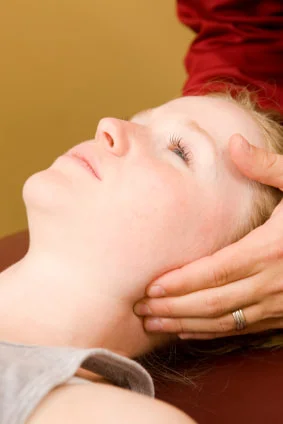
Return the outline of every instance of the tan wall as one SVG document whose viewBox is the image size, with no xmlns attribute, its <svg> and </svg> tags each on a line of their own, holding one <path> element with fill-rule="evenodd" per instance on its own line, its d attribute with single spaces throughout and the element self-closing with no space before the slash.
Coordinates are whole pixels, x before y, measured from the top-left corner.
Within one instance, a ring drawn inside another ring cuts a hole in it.
<svg viewBox="0 0 283 424">
<path fill-rule="evenodd" d="M 25 181 L 30 175 L 49 166 L 58 155 L 79 142 L 93 137 L 99 119 L 104 116 L 124 117 L 144 108 L 160 104 L 180 94 L 185 77 L 183 58 L 192 33 L 177 21 L 174 0 L 24 0 L 5 1 L 1 8 L 1 22 L 0 33 L 1 47 L 0 144 L 1 150 L 0 186 L 1 206 L 0 237 L 27 228 L 25 206 L 22 199 L 22 188 Z"/>
</svg>

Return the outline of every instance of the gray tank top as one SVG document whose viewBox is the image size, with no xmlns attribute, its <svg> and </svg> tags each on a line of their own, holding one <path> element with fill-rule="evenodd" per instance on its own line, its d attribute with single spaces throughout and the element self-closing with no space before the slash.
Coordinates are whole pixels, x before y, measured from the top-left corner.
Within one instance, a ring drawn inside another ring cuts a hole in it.
<svg viewBox="0 0 283 424">
<path fill-rule="evenodd" d="M 52 389 L 61 384 L 82 382 L 93 383 L 74 375 L 80 367 L 100 375 L 111 381 L 114 385 L 153 397 L 155 396 L 153 380 L 146 370 L 135 361 L 114 353 L 107 349 L 100 348 L 86 349 L 67 347 L 49 347 L 33 345 L 28 345 L 0 342 L 0 424 L 24 424 L 39 403 Z"/>
</svg>

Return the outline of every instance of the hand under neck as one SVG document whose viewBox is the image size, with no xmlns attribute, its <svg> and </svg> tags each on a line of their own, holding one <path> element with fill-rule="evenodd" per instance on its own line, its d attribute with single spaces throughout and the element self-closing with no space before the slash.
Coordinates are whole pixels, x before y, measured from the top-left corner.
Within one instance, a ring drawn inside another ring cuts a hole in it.
<svg viewBox="0 0 283 424">
<path fill-rule="evenodd" d="M 0 339 L 8 342 L 29 344 L 65 346 L 71 346 L 83 348 L 103 347 L 128 357 L 136 357 L 166 343 L 174 337 L 166 335 L 150 335 L 144 331 L 141 318 L 137 317 L 133 311 L 133 305 L 138 299 L 129 299 L 124 296 L 119 297 L 107 295 L 103 288 L 107 284 L 100 279 L 95 280 L 95 273 L 88 275 L 83 267 L 67 265 L 57 259 L 43 255 L 32 255 L 29 251 L 26 256 L 0 274 Z"/>
</svg>

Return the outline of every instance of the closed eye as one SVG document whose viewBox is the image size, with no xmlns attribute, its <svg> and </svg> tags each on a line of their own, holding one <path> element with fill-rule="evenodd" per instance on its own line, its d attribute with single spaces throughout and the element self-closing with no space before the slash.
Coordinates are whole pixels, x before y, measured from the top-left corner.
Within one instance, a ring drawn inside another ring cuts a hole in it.
<svg viewBox="0 0 283 424">
<path fill-rule="evenodd" d="M 170 135 L 170 142 L 169 146 L 171 151 L 177 154 L 187 165 L 191 164 L 193 158 L 191 149 L 185 144 L 182 138 L 175 135 Z"/>
</svg>

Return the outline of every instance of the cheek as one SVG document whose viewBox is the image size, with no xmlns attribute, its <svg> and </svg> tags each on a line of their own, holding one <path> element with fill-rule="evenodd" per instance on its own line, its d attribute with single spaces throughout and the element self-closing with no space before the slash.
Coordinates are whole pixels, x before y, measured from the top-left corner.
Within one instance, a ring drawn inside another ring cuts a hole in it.
<svg viewBox="0 0 283 424">
<path fill-rule="evenodd" d="M 136 276 L 138 269 L 142 272 L 146 270 L 159 270 L 165 266 L 172 267 L 180 259 L 180 255 L 187 247 L 188 236 L 190 232 L 190 222 L 195 221 L 197 215 L 194 211 L 193 202 L 189 195 L 189 188 L 185 183 L 184 178 L 179 176 L 179 172 L 162 169 L 156 165 L 148 167 L 146 172 L 142 169 L 137 167 L 124 174 L 116 175 L 107 182 L 90 202 L 88 210 L 92 210 L 91 216 L 92 232 L 93 238 L 99 241 L 99 249 L 98 253 L 102 261 L 106 256 L 113 265 L 113 269 L 125 269 L 128 273 L 131 269 Z M 84 220 L 85 229 L 91 225 L 86 226 L 88 220 Z"/>
<path fill-rule="evenodd" d="M 166 266 L 170 268 L 183 264 L 193 256 L 199 255 L 204 252 L 207 241 L 204 236 L 199 237 L 200 233 L 204 235 L 207 222 L 206 216 L 208 208 L 203 201 L 204 196 L 200 196 L 200 190 L 196 183 L 183 176 L 177 171 L 165 168 L 137 175 L 134 182 L 129 180 L 120 186 L 112 201 L 116 211 L 113 223 L 113 231 L 115 231 L 115 221 L 122 233 L 123 245 L 122 249 L 126 257 L 130 257 L 132 262 L 136 262 L 137 257 L 148 264 L 154 263 L 157 268 Z M 119 233 L 116 237 L 119 241 Z"/>
</svg>

